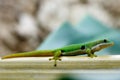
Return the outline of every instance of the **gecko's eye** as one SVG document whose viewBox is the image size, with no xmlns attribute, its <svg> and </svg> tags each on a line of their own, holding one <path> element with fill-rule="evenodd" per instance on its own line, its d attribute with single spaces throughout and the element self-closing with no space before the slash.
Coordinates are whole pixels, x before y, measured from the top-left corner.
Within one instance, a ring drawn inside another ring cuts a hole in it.
<svg viewBox="0 0 120 80">
<path fill-rule="evenodd" d="M 80 49 L 84 50 L 85 49 L 85 45 L 82 45 Z"/>
<path fill-rule="evenodd" d="M 107 41 L 105 38 L 104 40 L 105 44 Z"/>
</svg>

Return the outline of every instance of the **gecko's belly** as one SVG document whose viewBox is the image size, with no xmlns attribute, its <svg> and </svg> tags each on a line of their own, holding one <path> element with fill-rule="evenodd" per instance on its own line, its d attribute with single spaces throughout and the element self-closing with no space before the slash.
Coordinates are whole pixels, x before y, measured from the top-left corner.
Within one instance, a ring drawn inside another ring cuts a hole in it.
<svg viewBox="0 0 120 80">
<path fill-rule="evenodd" d="M 63 51 L 62 56 L 72 56 L 83 55 L 87 53 L 83 50 L 76 50 L 76 51 L 64 52 Z"/>
</svg>

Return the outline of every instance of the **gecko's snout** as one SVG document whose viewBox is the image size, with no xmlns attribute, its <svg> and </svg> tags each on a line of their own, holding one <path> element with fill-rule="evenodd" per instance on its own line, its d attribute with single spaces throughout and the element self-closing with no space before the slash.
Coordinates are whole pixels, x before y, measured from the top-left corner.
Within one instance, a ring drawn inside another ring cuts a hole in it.
<svg viewBox="0 0 120 80">
<path fill-rule="evenodd" d="M 112 43 L 108 43 L 108 46 L 113 46 L 114 44 L 114 42 L 110 42 Z"/>
<path fill-rule="evenodd" d="M 112 47 L 114 44 L 114 42 L 112 42 L 111 45 Z"/>
</svg>

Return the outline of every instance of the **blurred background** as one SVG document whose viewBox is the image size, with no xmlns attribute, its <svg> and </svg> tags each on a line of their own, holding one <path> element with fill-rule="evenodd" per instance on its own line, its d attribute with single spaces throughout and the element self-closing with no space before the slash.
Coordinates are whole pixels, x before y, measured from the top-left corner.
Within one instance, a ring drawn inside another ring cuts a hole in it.
<svg viewBox="0 0 120 80">
<path fill-rule="evenodd" d="M 98 20 L 105 24 L 106 25 L 111 27 L 114 26 L 113 28 L 120 29 L 120 5 L 120 0 L 111 0 L 107 1 L 103 0 L 9 0 L 0 0 L 0 54 L 1 56 L 4 55 L 17 52 L 31 51 L 36 49 L 44 40 L 48 35 L 49 34 L 55 30 L 60 27 L 61 24 L 66 21 L 69 21 L 73 26 L 77 24 L 85 17 L 85 15 L 89 13 L 89 14 L 93 16 Z"/>
<path fill-rule="evenodd" d="M 4 55 L 18 52 L 31 51 L 38 49 L 45 49 L 61 47 L 69 44 L 88 41 L 95 39 L 99 39 L 97 38 L 100 37 L 106 38 L 106 36 L 111 39 L 116 43 L 116 46 L 110 51 L 111 49 L 110 47 L 109 51 L 113 54 L 119 54 L 120 44 L 119 46 L 120 36 L 120 6 L 120 0 L 69 0 L 0 0 L 0 56 Z M 86 75 L 80 79 L 73 79 L 69 77 L 61 75 L 60 79 L 58 80 L 91 80 L 99 80 L 101 74 L 98 74 L 96 77 L 94 75 L 90 76 Z M 113 74 L 107 74 L 106 78 L 104 77 L 106 76 L 102 74 L 102 75 L 105 79 L 104 80 L 116 80 L 120 79 L 118 76 L 110 77 Z M 70 27 L 65 27 L 68 26 L 68 22 Z M 67 36 L 66 33 L 63 32 L 67 32 Z M 80 41 L 77 40 L 82 40 Z"/>
</svg>

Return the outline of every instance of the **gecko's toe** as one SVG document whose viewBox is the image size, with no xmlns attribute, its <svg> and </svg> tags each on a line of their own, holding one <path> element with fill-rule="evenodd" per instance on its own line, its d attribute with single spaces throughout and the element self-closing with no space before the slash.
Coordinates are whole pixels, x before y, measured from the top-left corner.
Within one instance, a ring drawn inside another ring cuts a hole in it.
<svg viewBox="0 0 120 80">
<path fill-rule="evenodd" d="M 94 57 L 97 57 L 97 55 L 94 55 Z"/>
<path fill-rule="evenodd" d="M 54 64 L 54 67 L 58 66 L 56 65 L 58 64 Z"/>
<path fill-rule="evenodd" d="M 53 58 L 49 58 L 49 61 L 53 60 Z"/>
<path fill-rule="evenodd" d="M 93 58 L 95 56 L 92 55 L 90 56 L 87 57 Z"/>
<path fill-rule="evenodd" d="M 62 61 L 62 59 L 60 58 L 57 60 Z"/>
</svg>

